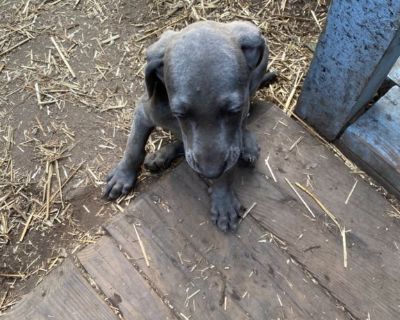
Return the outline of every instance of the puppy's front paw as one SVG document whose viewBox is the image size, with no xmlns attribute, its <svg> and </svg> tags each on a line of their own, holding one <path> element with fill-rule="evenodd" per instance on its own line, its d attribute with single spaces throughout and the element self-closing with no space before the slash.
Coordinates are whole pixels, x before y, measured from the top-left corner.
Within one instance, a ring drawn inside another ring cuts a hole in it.
<svg viewBox="0 0 400 320">
<path fill-rule="evenodd" d="M 243 164 L 247 166 L 254 167 L 256 162 L 259 157 L 260 152 L 260 148 L 254 135 L 254 134 L 249 131 L 245 131 L 244 133 L 243 140 L 243 144 L 241 152 L 240 159 Z"/>
<path fill-rule="evenodd" d="M 233 230 L 233 231 L 237 229 L 238 223 L 240 216 L 240 212 L 242 207 L 236 196 L 233 191 L 229 189 L 225 190 L 217 189 L 219 190 L 213 190 L 211 187 L 211 219 L 214 224 L 216 224 L 219 229 L 225 232 L 229 229 Z"/>
<path fill-rule="evenodd" d="M 131 170 L 125 166 L 123 162 L 121 161 L 114 170 L 111 171 L 107 177 L 107 183 L 104 194 L 104 197 L 108 199 L 117 199 L 120 195 L 124 195 L 128 193 L 134 186 L 136 182 L 137 174 L 134 170 Z"/>
<path fill-rule="evenodd" d="M 158 151 L 156 152 L 147 154 L 144 161 L 144 167 L 148 170 L 152 172 L 159 172 L 168 168 L 169 168 L 173 159 L 164 153 Z"/>
</svg>

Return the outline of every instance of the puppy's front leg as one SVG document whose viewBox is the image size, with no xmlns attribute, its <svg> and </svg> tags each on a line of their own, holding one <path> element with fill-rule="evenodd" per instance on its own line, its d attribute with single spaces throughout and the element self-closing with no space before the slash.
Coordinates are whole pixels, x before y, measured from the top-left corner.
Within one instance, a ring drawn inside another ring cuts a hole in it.
<svg viewBox="0 0 400 320">
<path fill-rule="evenodd" d="M 255 135 L 250 131 L 246 128 L 243 128 L 242 143 L 242 147 L 240 157 L 241 163 L 249 167 L 254 167 L 256 162 L 259 157 L 260 152 L 260 148 L 257 142 Z"/>
<path fill-rule="evenodd" d="M 139 169 L 145 157 L 145 144 L 154 126 L 154 124 L 150 121 L 146 115 L 143 102 L 137 106 L 130 133 L 123 158 L 116 167 L 107 177 L 107 185 L 104 194 L 105 198 L 114 199 L 118 197 L 122 194 L 127 194 L 135 185 Z"/>
<path fill-rule="evenodd" d="M 219 229 L 223 231 L 227 231 L 228 229 L 235 230 L 237 229 L 240 213 L 242 207 L 234 192 L 232 188 L 233 177 L 234 167 L 228 171 L 224 173 L 221 177 L 215 180 L 209 190 L 211 198 L 211 218 L 213 222 L 217 225 Z"/>
<path fill-rule="evenodd" d="M 161 149 L 155 152 L 147 154 L 144 160 L 144 167 L 148 170 L 152 172 L 158 172 L 162 170 L 166 169 L 171 165 L 172 161 L 181 156 L 184 155 L 184 147 L 182 141 L 176 141 L 161 147 Z"/>
</svg>

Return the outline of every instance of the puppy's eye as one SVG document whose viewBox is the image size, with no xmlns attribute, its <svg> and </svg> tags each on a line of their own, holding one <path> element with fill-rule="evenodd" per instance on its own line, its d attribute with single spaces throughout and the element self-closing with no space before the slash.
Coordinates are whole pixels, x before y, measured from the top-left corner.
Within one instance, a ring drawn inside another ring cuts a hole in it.
<svg viewBox="0 0 400 320">
<path fill-rule="evenodd" d="M 232 115 L 237 115 L 241 113 L 242 112 L 242 108 L 240 107 L 234 107 L 236 108 L 231 108 L 227 110 L 228 113 Z"/>
<path fill-rule="evenodd" d="M 187 118 L 187 113 L 179 112 L 173 112 L 173 116 L 179 119 L 183 119 Z"/>
</svg>

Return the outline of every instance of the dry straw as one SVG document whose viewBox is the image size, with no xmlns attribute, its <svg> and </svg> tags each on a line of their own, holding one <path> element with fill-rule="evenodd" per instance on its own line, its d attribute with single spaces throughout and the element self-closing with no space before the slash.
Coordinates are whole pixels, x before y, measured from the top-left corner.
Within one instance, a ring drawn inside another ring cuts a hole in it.
<svg viewBox="0 0 400 320">
<path fill-rule="evenodd" d="M 344 268 L 347 268 L 348 262 L 347 248 L 346 239 L 346 231 L 345 226 L 342 226 L 339 222 L 336 216 L 320 201 L 316 195 L 305 187 L 298 183 L 294 184 L 300 189 L 309 195 L 318 205 L 323 211 L 332 221 L 337 227 L 340 233 L 342 238 L 343 256 L 343 262 Z"/>
<path fill-rule="evenodd" d="M 132 115 L 132 97 L 136 87 L 131 82 L 143 82 L 145 48 L 167 29 L 179 29 L 195 21 L 210 20 L 226 22 L 240 19 L 256 23 L 268 40 L 269 52 L 269 68 L 279 72 L 279 81 L 257 93 L 259 98 L 273 102 L 290 115 L 297 116 L 292 113 L 299 94 L 304 76 L 310 63 L 320 30 L 325 21 L 327 4 L 324 0 L 295 2 L 273 0 L 240 2 L 231 0 L 167 1 L 156 0 L 150 2 L 150 8 L 141 8 L 145 14 L 143 22 L 126 19 L 128 13 L 122 10 L 122 1 L 88 0 L 27 1 L 7 1 L 0 4 L 0 82 L 0 105 L 7 107 L 0 111 L 0 253 L 14 245 L 11 251 L 27 241 L 32 241 L 30 259 L 18 270 L 2 265 L 9 275 L 25 275 L 12 280 L 21 281 L 47 267 L 56 265 L 61 259 L 42 261 L 37 252 L 32 251 L 36 244 L 33 235 L 52 231 L 53 227 L 67 221 L 76 237 L 75 251 L 85 244 L 93 242 L 94 236 L 76 228 L 71 216 L 73 207 L 64 193 L 67 187 L 79 188 L 92 184 L 101 187 L 106 169 L 102 166 L 95 167 L 90 163 L 83 167 L 82 159 L 70 158 L 74 146 L 84 137 L 81 131 L 65 121 L 55 123 L 50 115 L 55 110 L 62 114 L 72 105 L 79 106 L 86 112 L 91 112 L 99 125 L 112 132 L 110 137 L 96 140 L 97 156 L 93 153 L 99 163 L 104 164 L 103 151 L 122 152 L 114 141 L 117 134 L 128 134 Z M 7 110 L 14 109 L 17 100 L 34 101 L 35 112 L 32 132 L 20 133 L 23 141 L 15 142 L 14 135 L 19 126 L 17 122 L 11 122 Z M 156 130 L 146 147 L 148 151 L 154 151 L 172 139 L 171 134 L 162 130 Z M 30 172 L 18 167 L 15 155 L 25 156 L 28 148 L 32 150 L 34 167 Z M 11 296 L 6 289 L 4 296 L 0 296 L 0 312 L 13 304 Z M 76 15 L 91 22 L 90 36 L 86 35 L 85 25 L 67 19 Z M 121 201 L 129 202 L 133 198 L 133 194 L 106 207 L 116 213 L 123 209 Z M 24 63 L 9 63 L 21 57 L 27 57 Z M 111 114 L 115 121 L 110 122 L 104 117 Z M 301 142 L 301 138 L 292 145 L 292 150 Z M 392 215 L 399 217 L 398 210 L 394 209 Z M 147 179 L 145 173 L 138 180 Z M 326 142 L 314 132 L 315 136 Z M 117 30 L 126 30 L 124 34 Z"/>
</svg>

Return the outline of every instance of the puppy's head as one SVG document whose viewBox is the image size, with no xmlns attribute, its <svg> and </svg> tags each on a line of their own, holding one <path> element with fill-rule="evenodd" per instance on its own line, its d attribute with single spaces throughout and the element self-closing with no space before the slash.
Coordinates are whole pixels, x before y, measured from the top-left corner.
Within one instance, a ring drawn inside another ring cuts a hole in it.
<svg viewBox="0 0 400 320">
<path fill-rule="evenodd" d="M 255 26 L 245 23 L 237 23 L 223 24 L 212 22 L 204 22 L 191 25 L 178 33 L 172 32 L 161 38 L 155 49 L 150 47 L 149 54 L 154 57 L 148 60 L 148 65 L 146 69 L 146 81 L 149 97 L 164 90 L 168 100 L 172 114 L 176 117 L 179 123 L 185 150 L 185 156 L 188 163 L 195 171 L 208 178 L 216 178 L 236 164 L 240 155 L 242 140 L 242 124 L 249 111 L 249 97 L 255 70 L 262 65 L 266 57 L 265 43 L 258 30 Z"/>
</svg>

